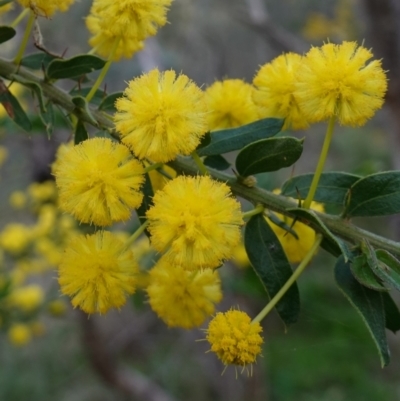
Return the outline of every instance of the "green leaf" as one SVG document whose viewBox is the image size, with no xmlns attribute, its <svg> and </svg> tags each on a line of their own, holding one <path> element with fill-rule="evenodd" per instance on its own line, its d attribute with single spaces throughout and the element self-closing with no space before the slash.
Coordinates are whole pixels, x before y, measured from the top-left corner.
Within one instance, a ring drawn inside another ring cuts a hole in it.
<svg viewBox="0 0 400 401">
<path fill-rule="evenodd" d="M 273 136 L 280 132 L 283 126 L 284 120 L 273 118 L 267 118 L 236 128 L 217 131 L 210 133 L 211 141 L 208 145 L 197 149 L 199 156 L 208 156 L 221 154 L 242 149 L 243 147 L 261 139 L 265 139 Z"/>
<path fill-rule="evenodd" d="M 78 110 L 82 110 L 85 111 L 85 112 L 91 121 L 91 122 L 94 126 L 98 126 L 97 120 L 94 118 L 89 107 L 89 105 L 86 99 L 80 96 L 76 96 L 72 98 L 71 99 L 73 103 L 74 103 Z"/>
<path fill-rule="evenodd" d="M 75 128 L 74 143 L 76 145 L 88 139 L 89 138 L 88 133 L 84 124 L 81 120 L 78 120 L 77 124 Z"/>
<path fill-rule="evenodd" d="M 252 143 L 241 150 L 236 159 L 236 168 L 238 172 L 242 177 L 246 177 L 250 175 L 266 172 L 276 171 L 282 168 L 290 166 L 296 162 L 302 154 L 303 148 L 303 141 L 290 137 L 284 137 L 280 138 L 275 138 L 265 139 Z"/>
<path fill-rule="evenodd" d="M 385 250 L 378 249 L 374 255 L 375 259 L 375 267 L 374 271 L 383 281 L 389 284 L 394 288 L 400 291 L 400 263 L 395 257 Z"/>
<path fill-rule="evenodd" d="M 231 165 L 223 156 L 219 155 L 214 155 L 212 156 L 207 156 L 203 161 L 205 165 L 214 169 L 219 170 L 224 170 L 228 169 Z"/>
<path fill-rule="evenodd" d="M 61 59 L 56 59 L 51 62 L 47 67 L 46 76 L 50 79 L 57 79 L 72 78 L 87 74 L 93 71 L 98 70 L 103 68 L 106 62 L 106 61 L 98 57 L 91 55 L 80 55 L 67 60 Z"/>
<path fill-rule="evenodd" d="M 115 104 L 116 100 L 121 97 L 123 96 L 123 92 L 116 92 L 109 95 L 103 100 L 99 106 L 99 110 L 107 111 L 115 113 L 114 112 L 116 111 Z"/>
<path fill-rule="evenodd" d="M 34 53 L 24 57 L 21 61 L 21 65 L 30 69 L 37 70 L 46 69 L 50 62 L 57 58 L 58 57 L 42 52 L 37 52 L 39 53 Z"/>
<path fill-rule="evenodd" d="M 352 275 L 349 264 L 345 262 L 341 255 L 336 263 L 334 271 L 336 283 L 344 295 L 360 315 L 367 327 L 377 347 L 380 357 L 382 367 L 387 366 L 390 360 L 390 353 L 386 339 L 385 326 L 385 314 L 382 297 L 381 293 L 365 287 L 360 284 Z"/>
<path fill-rule="evenodd" d="M 244 239 L 245 247 L 250 261 L 258 276 L 265 287 L 269 297 L 273 298 L 287 281 L 293 273 L 290 265 L 279 241 L 272 229 L 261 214 L 251 217 L 246 225 Z M 289 325 L 297 321 L 300 309 L 300 302 L 298 288 L 295 282 L 276 305 L 277 312 L 285 324 Z"/>
<path fill-rule="evenodd" d="M 400 330 L 400 312 L 397 306 L 390 295 L 390 294 L 386 293 L 382 293 L 383 303 L 385 314 L 386 328 L 394 333 Z"/>
<path fill-rule="evenodd" d="M 343 205 L 348 189 L 357 181 L 362 177 L 355 175 L 342 172 L 329 172 L 322 174 L 314 197 L 314 201 L 325 203 L 331 203 Z M 304 174 L 291 178 L 284 183 L 282 187 L 282 195 L 293 197 L 298 199 L 299 195 L 301 199 L 305 199 L 308 193 L 314 174 Z"/>
<path fill-rule="evenodd" d="M 153 199 L 154 193 L 149 175 L 147 172 L 145 175 L 145 180 L 141 188 L 141 190 L 144 195 L 144 197 L 142 203 L 138 209 L 137 207 L 137 214 L 139 218 L 141 224 L 145 223 L 147 219 L 146 217 L 146 213 L 153 204 Z M 148 237 L 150 237 L 149 233 L 146 228 L 145 233 Z"/>
<path fill-rule="evenodd" d="M 388 171 L 367 176 L 356 181 L 349 189 L 346 199 L 345 217 L 364 216 L 380 216 L 400 213 L 400 171 Z"/>
<path fill-rule="evenodd" d="M 46 105 L 44 111 L 40 111 L 40 117 L 45 127 L 48 136 L 49 138 L 52 134 L 54 129 L 55 123 L 55 115 L 52 102 L 49 100 Z"/>
<path fill-rule="evenodd" d="M 76 88 L 72 90 L 68 93 L 73 97 L 79 97 L 84 98 L 88 95 L 92 88 Z M 98 89 L 95 93 L 89 103 L 93 103 L 95 105 L 100 105 L 106 96 L 106 95 L 103 91 Z"/>
<path fill-rule="evenodd" d="M 319 218 L 313 210 L 309 210 L 302 208 L 295 208 L 293 209 L 287 209 L 290 213 L 299 218 L 300 221 L 306 224 L 312 223 L 314 227 L 319 229 L 319 232 L 323 235 L 323 239 L 321 245 L 324 249 L 335 256 L 343 255 L 346 261 L 352 259 L 352 255 L 347 245 L 340 239 L 333 234 L 328 228 Z"/>
<path fill-rule="evenodd" d="M 387 291 L 387 289 L 380 281 L 374 273 L 368 263 L 365 255 L 362 254 L 356 257 L 355 257 L 350 266 L 352 274 L 357 281 L 364 286 L 377 291 Z"/>
<path fill-rule="evenodd" d="M 16 35 L 16 30 L 9 26 L 0 26 L 0 43 L 3 43 L 11 39 Z"/>
<path fill-rule="evenodd" d="M 4 83 L 4 82 L 0 80 L 0 102 L 3 106 L 10 118 L 18 125 L 27 132 L 31 131 L 32 126 L 30 121 L 25 112 L 19 103 L 16 97 L 15 98 Z"/>
</svg>

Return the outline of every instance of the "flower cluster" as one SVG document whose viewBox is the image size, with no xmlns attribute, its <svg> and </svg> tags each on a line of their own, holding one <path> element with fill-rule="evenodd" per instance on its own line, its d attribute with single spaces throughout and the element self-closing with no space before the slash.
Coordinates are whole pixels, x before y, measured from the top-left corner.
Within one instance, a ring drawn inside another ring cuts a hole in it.
<svg viewBox="0 0 400 401">
<path fill-rule="evenodd" d="M 51 17 L 56 11 L 60 11 L 64 12 L 68 10 L 69 7 L 73 4 L 75 0 L 17 0 L 23 7 L 30 8 L 37 15 L 48 17 Z"/>
</svg>

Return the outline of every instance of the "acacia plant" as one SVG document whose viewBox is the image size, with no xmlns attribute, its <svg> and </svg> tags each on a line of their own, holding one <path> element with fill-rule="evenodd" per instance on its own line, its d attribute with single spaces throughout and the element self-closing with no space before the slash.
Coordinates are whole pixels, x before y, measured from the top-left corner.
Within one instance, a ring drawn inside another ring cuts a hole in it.
<svg viewBox="0 0 400 401">
<path fill-rule="evenodd" d="M 216 82 L 204 91 L 182 73 L 155 69 L 132 79 L 123 93 L 108 93 L 101 87 L 111 63 L 123 58 L 130 58 L 144 46 L 144 41 L 166 23 L 171 0 L 94 0 L 86 24 L 92 35 L 89 43 L 93 48 L 86 54 L 66 58 L 52 54 L 37 42 L 38 53 L 24 54 L 33 27 L 37 41 L 40 19 L 68 9 L 73 0 L 17 0 L 23 9 L 19 17 L 9 25 L 0 27 L 0 42 L 14 40 L 16 26 L 28 18 L 25 33 L 13 60 L 0 59 L 0 100 L 10 117 L 25 131 L 31 131 L 31 120 L 10 90 L 16 82 L 32 91 L 38 105 L 37 111 L 49 136 L 55 128 L 55 114 L 59 108 L 69 121 L 72 141 L 61 146 L 52 169 L 56 181 L 59 209 L 91 229 L 85 233 L 74 229 L 62 255 L 58 268 L 58 282 L 62 293 L 69 296 L 73 305 L 89 314 L 104 314 L 111 308 L 120 308 L 138 287 L 140 238 L 148 235 L 156 260 L 148 270 L 147 294 L 151 308 L 169 327 L 196 328 L 211 318 L 204 338 L 224 365 L 235 365 L 245 369 L 252 366 L 262 351 L 263 336 L 260 323 L 274 308 L 286 326 L 295 323 L 300 311 L 299 292 L 296 281 L 321 247 L 337 258 L 333 273 L 338 287 L 361 316 L 377 347 L 383 367 L 390 362 L 385 328 L 395 332 L 400 329 L 400 313 L 390 294 L 391 289 L 400 289 L 400 244 L 358 227 L 351 222 L 353 217 L 393 215 L 400 212 L 400 171 L 388 171 L 363 177 L 342 171 L 325 172 L 324 167 L 336 124 L 361 127 L 382 107 L 388 81 L 379 60 L 374 60 L 371 51 L 354 42 L 326 43 L 303 54 L 286 53 L 263 65 L 256 73 L 252 84 L 233 78 Z M 265 288 L 266 307 L 256 316 L 250 316 L 235 305 L 230 310 L 219 311 L 217 305 L 222 297 L 219 270 L 243 241 L 251 264 Z M 274 193 L 259 187 L 255 175 L 290 167 L 299 160 L 306 142 L 284 134 L 277 136 L 282 130 L 306 129 L 312 124 L 326 121 L 327 125 L 324 144 L 314 173 L 291 177 Z M 129 239 L 110 230 L 112 224 L 133 220 L 135 213 L 141 225 Z M 335 204 L 338 214 L 325 214 L 323 204 Z M 252 210 L 243 211 L 239 197 L 253 204 Z M 234 166 L 223 156 L 229 152 L 236 152 Z M 62 79 L 65 88 L 72 81 L 70 93 L 57 85 Z M 94 83 L 90 76 L 95 69 L 100 71 Z M 12 3 L 1 1 L 3 11 Z"/>
</svg>

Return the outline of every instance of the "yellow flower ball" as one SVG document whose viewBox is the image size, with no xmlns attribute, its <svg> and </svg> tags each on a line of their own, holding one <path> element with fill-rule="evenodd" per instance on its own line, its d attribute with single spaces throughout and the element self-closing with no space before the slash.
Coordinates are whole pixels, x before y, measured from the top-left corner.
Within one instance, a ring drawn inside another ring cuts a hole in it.
<svg viewBox="0 0 400 401">
<path fill-rule="evenodd" d="M 33 230 L 27 226 L 21 224 L 15 223 L 11 223 L 4 227 L 3 231 L 0 234 L 0 246 L 6 251 L 14 255 L 18 255 L 25 251 L 28 246 L 31 242 L 33 238 L 32 239 Z"/>
<path fill-rule="evenodd" d="M 49 302 L 48 307 L 47 305 L 48 310 L 51 315 L 56 317 L 60 317 L 65 315 L 67 311 L 67 305 L 63 300 L 59 299 Z"/>
<path fill-rule="evenodd" d="M 229 79 L 222 81 L 218 81 L 211 85 L 205 92 L 205 97 L 209 111 L 208 118 L 210 130 L 217 130 L 238 127 L 253 122 L 259 118 L 258 108 L 254 103 L 252 97 L 254 89 L 252 86 L 239 79 Z"/>
<path fill-rule="evenodd" d="M 67 11 L 69 7 L 73 4 L 75 0 L 17 0 L 22 6 L 27 8 L 31 8 L 35 14 L 46 17 L 50 17 L 57 11 L 63 11 L 61 12 Z"/>
<path fill-rule="evenodd" d="M 240 204 L 237 200 L 231 197 L 230 189 L 226 184 L 218 182 L 206 176 L 189 177 L 180 176 L 170 182 L 161 190 L 156 193 L 153 199 L 154 205 L 148 210 L 147 215 L 150 224 L 148 229 L 151 234 L 151 244 L 158 252 L 164 252 L 166 261 L 172 265 L 178 265 L 190 270 L 201 268 L 216 268 L 226 259 L 230 258 L 241 237 L 240 227 L 243 223 Z"/>
<path fill-rule="evenodd" d="M 304 129 L 308 127 L 308 122 L 304 114 L 300 109 L 298 102 L 295 96 L 296 84 L 296 72 L 302 62 L 302 57 L 294 53 L 288 53 L 277 57 L 269 63 L 263 65 L 257 73 L 253 81 L 257 89 L 253 95 L 253 100 L 260 108 L 260 114 L 263 118 L 272 117 L 285 119 L 285 123 L 282 129 Z"/>
<path fill-rule="evenodd" d="M 27 202 L 27 198 L 26 194 L 22 191 L 15 191 L 13 192 L 12 192 L 9 198 L 9 202 L 11 206 L 15 209 L 19 210 L 24 208 L 25 207 Z"/>
<path fill-rule="evenodd" d="M 259 334 L 263 331 L 259 322 L 252 323 L 250 317 L 244 312 L 236 310 L 230 310 L 224 313 L 219 312 L 210 323 L 206 332 L 206 339 L 211 345 L 211 351 L 217 354 L 218 358 L 226 365 L 232 364 L 244 367 L 255 362 L 257 357 L 262 351 L 261 346 L 263 342 L 263 337 Z"/>
<path fill-rule="evenodd" d="M 57 186 L 59 190 L 59 206 L 63 211 L 68 212 L 82 222 L 87 223 L 92 223 L 98 226 L 107 226 L 118 221 L 125 221 L 130 218 L 132 209 L 139 207 L 144 197 L 139 188 L 144 180 L 144 169 L 141 163 L 132 157 L 127 147 L 105 138 L 94 138 L 85 141 L 73 147 L 62 152 L 54 170 Z"/>
<path fill-rule="evenodd" d="M 345 42 L 340 45 L 328 43 L 320 47 L 314 47 L 307 53 L 297 71 L 297 79 L 295 95 L 302 111 L 310 122 L 323 121 L 335 116 L 342 125 L 357 126 L 362 126 L 382 107 L 387 87 L 387 79 L 380 60 L 375 60 L 368 62 L 373 56 L 372 52 L 362 46 L 358 47 L 356 42 Z"/>
<path fill-rule="evenodd" d="M 14 323 L 7 332 L 8 338 L 11 344 L 17 347 L 21 347 L 28 344 L 31 340 L 32 336 L 31 330 L 28 325 L 21 323 Z"/>
<path fill-rule="evenodd" d="M 206 319 L 214 313 L 216 304 L 222 299 L 220 280 L 217 272 L 209 269 L 194 272 L 186 270 L 181 267 L 172 266 L 161 259 L 153 268 L 150 272 L 150 283 L 147 289 L 150 306 L 165 323 L 170 327 L 178 327 L 189 329 L 200 326 Z"/>
<path fill-rule="evenodd" d="M 80 235 L 73 238 L 66 249 L 61 263 L 59 267 L 59 283 L 63 294 L 70 296 L 74 307 L 79 307 L 88 314 L 97 313 L 105 313 L 111 308 L 119 308 L 125 304 L 127 295 L 134 293 L 136 287 L 135 282 L 135 276 L 139 270 L 131 250 L 122 242 L 110 232 L 102 231 L 92 235 L 85 236 Z"/>
<path fill-rule="evenodd" d="M 16 289 L 11 292 L 7 299 L 10 306 L 17 308 L 25 312 L 31 312 L 35 310 L 41 306 L 44 300 L 45 296 L 43 289 L 38 285 L 33 284 L 22 287 Z"/>
<path fill-rule="evenodd" d="M 200 142 L 201 138 L 208 129 L 206 110 L 206 105 L 204 101 L 204 94 L 185 74 L 178 75 L 173 71 L 160 72 L 156 69 L 131 81 L 123 96 L 116 101 L 116 107 L 117 111 L 114 118 L 117 131 L 121 134 L 122 141 L 131 148 L 139 159 L 147 158 L 154 162 L 164 163 L 172 160 L 179 154 L 188 155 L 194 151 Z"/>
</svg>

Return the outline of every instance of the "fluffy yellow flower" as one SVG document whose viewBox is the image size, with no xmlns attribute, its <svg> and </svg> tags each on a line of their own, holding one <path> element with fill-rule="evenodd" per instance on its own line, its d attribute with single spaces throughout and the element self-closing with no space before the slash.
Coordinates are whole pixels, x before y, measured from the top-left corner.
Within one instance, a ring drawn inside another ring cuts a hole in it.
<svg viewBox="0 0 400 401">
<path fill-rule="evenodd" d="M 56 299 L 56 300 L 50 302 L 47 306 L 49 312 L 52 316 L 57 317 L 63 316 L 66 314 L 67 310 L 67 305 L 64 301 L 60 299 Z"/>
<path fill-rule="evenodd" d="M 162 189 L 166 185 L 169 180 L 170 179 L 156 170 L 153 170 L 148 173 L 154 193 Z M 177 175 L 176 171 L 170 167 L 164 164 L 163 168 L 164 172 L 169 175 L 170 178 L 175 178 Z"/>
<path fill-rule="evenodd" d="M 17 210 L 22 209 L 26 206 L 27 201 L 27 197 L 25 193 L 22 191 L 13 191 L 10 196 L 9 198 L 9 202 L 12 207 Z"/>
<path fill-rule="evenodd" d="M 23 346 L 27 344 L 31 341 L 32 335 L 31 331 L 28 325 L 21 323 L 14 323 L 7 332 L 8 338 L 11 344 L 17 347 L 19 347 Z"/>
<path fill-rule="evenodd" d="M 122 56 L 128 58 L 132 56 L 135 52 L 143 47 L 143 40 L 156 34 L 158 28 L 166 24 L 166 14 L 172 0 L 94 0 L 90 13 L 86 21 L 88 29 L 94 35 L 89 42 L 96 50 L 100 54 L 106 57 L 110 54 L 112 48 L 117 39 L 119 40 L 118 47 L 113 59 L 117 60 Z"/>
<path fill-rule="evenodd" d="M 123 142 L 130 147 L 139 159 L 147 158 L 155 162 L 167 162 L 172 160 L 179 154 L 188 155 L 194 151 L 208 128 L 204 98 L 204 94 L 187 76 L 182 74 L 177 76 L 174 71 L 167 71 L 162 73 L 155 69 L 129 82 L 129 86 L 124 93 L 124 97 L 119 98 L 116 102 L 117 113 L 115 115 L 116 130 L 120 132 Z"/>
<path fill-rule="evenodd" d="M 238 127 L 253 122 L 259 118 L 258 110 L 252 99 L 254 88 L 250 85 L 239 79 L 229 79 L 222 81 L 218 81 L 211 85 L 205 92 L 205 97 L 209 111 L 208 118 L 210 130 L 214 130 Z"/>
<path fill-rule="evenodd" d="M 262 351 L 261 346 L 263 342 L 263 337 L 259 334 L 263 331 L 259 322 L 252 323 L 250 317 L 244 312 L 236 310 L 231 310 L 224 313 L 219 312 L 210 323 L 207 332 L 206 339 L 211 345 L 211 349 L 225 365 L 232 364 L 244 367 L 255 362 L 257 357 Z"/>
<path fill-rule="evenodd" d="M 71 240 L 65 252 L 59 268 L 59 282 L 62 293 L 71 297 L 73 306 L 78 306 L 87 313 L 105 313 L 111 308 L 119 308 L 125 304 L 127 295 L 132 294 L 135 290 L 135 276 L 138 270 L 137 264 L 130 249 L 110 232 L 106 231 L 87 236 L 79 235 Z"/>
<path fill-rule="evenodd" d="M 150 272 L 150 283 L 147 290 L 151 307 L 166 324 L 171 327 L 178 327 L 189 329 L 200 326 L 206 319 L 214 313 L 216 304 L 222 299 L 222 295 L 220 281 L 218 273 L 210 269 L 192 272 L 179 267 L 168 265 L 162 258 Z"/>
<path fill-rule="evenodd" d="M 61 12 L 67 11 L 69 7 L 73 4 L 75 0 L 18 0 L 19 3 L 24 7 L 32 9 L 34 13 L 41 16 L 50 17 L 57 11 L 63 11 Z"/>
<path fill-rule="evenodd" d="M 131 215 L 131 210 L 137 208 L 142 202 L 143 195 L 139 190 L 144 178 L 144 169 L 140 162 L 133 158 L 126 147 L 109 139 L 101 138 L 92 138 L 62 152 L 54 170 L 57 186 L 59 190 L 59 205 L 62 210 L 71 213 L 80 221 L 86 223 L 93 223 L 99 226 L 107 226 L 117 221 L 127 221 Z"/>
<path fill-rule="evenodd" d="M 172 265 L 178 265 L 190 270 L 201 268 L 216 268 L 225 260 L 231 257 L 234 249 L 240 242 L 240 227 L 243 223 L 240 204 L 237 200 L 231 197 L 230 189 L 226 184 L 215 181 L 206 176 L 188 177 L 180 176 L 166 184 L 165 188 L 157 192 L 154 197 L 154 205 L 148 210 L 147 215 L 150 223 L 149 228 L 151 235 L 151 244 L 157 251 L 164 252 L 166 261 Z"/>
<path fill-rule="evenodd" d="M 307 53 L 298 69 L 295 95 L 303 112 L 309 121 L 316 122 L 326 120 L 335 115 L 342 125 L 361 126 L 365 124 L 383 104 L 384 98 L 387 88 L 387 78 L 381 66 L 381 61 L 375 60 L 368 62 L 373 56 L 371 52 L 362 46 L 358 47 L 356 42 L 343 42 L 343 44 L 337 45 L 330 43 L 326 44 L 321 47 L 314 47 Z"/>
<path fill-rule="evenodd" d="M 296 79 L 295 74 L 302 62 L 302 57 L 294 53 L 288 53 L 275 58 L 273 61 L 262 66 L 254 78 L 253 82 L 257 89 L 254 93 L 253 97 L 254 101 L 260 108 L 260 113 L 262 117 L 268 117 L 285 118 L 285 123 L 283 129 L 304 129 L 308 127 L 307 119 L 300 109 L 298 102 L 294 94 L 296 89 Z"/>
<path fill-rule="evenodd" d="M 44 292 L 42 288 L 38 285 L 34 284 L 18 288 L 12 291 L 8 298 L 8 302 L 10 306 L 18 308 L 26 312 L 30 312 L 36 309 L 43 303 L 44 299 Z"/>
<path fill-rule="evenodd" d="M 301 262 L 310 250 L 315 242 L 316 236 L 316 232 L 307 225 L 297 221 L 291 229 L 298 235 L 298 239 L 291 233 L 266 219 L 272 229 L 278 238 L 290 263 L 297 263 Z M 289 227 L 291 227 L 293 223 L 293 219 L 275 212 L 275 215 Z M 322 204 L 315 202 L 311 202 L 311 209 L 320 212 L 324 212 L 324 207 Z"/>
</svg>

